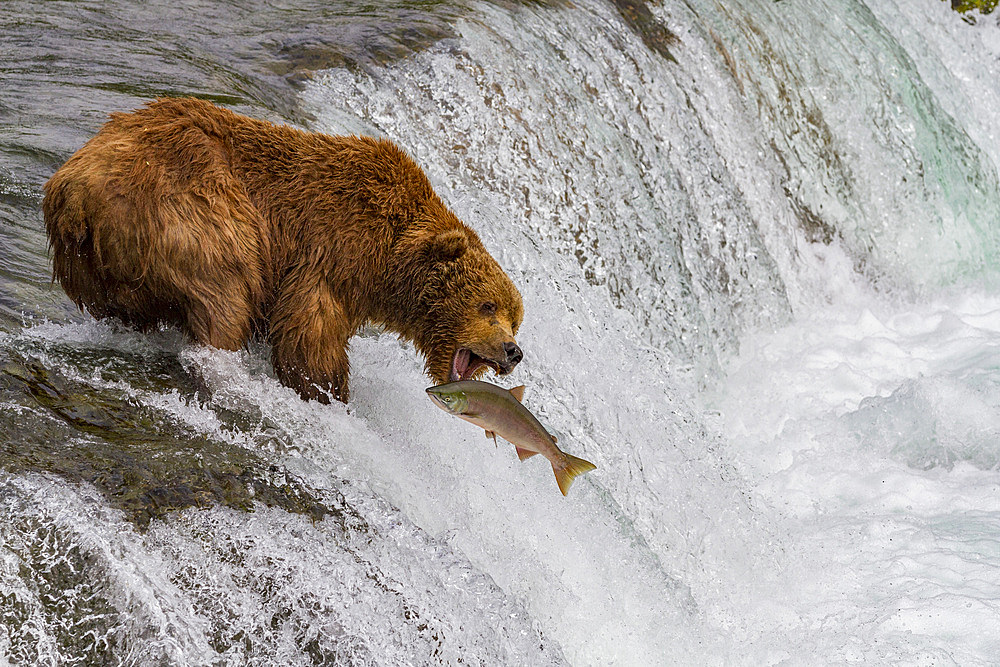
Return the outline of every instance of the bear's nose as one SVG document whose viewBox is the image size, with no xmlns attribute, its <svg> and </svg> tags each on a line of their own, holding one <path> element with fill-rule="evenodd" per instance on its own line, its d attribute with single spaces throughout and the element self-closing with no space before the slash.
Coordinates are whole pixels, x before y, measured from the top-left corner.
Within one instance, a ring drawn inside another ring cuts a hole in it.
<svg viewBox="0 0 1000 667">
<path fill-rule="evenodd" d="M 503 347 L 507 357 L 508 364 L 512 367 L 521 361 L 523 357 L 523 353 L 517 344 L 512 342 L 508 342 L 503 344 Z"/>
</svg>

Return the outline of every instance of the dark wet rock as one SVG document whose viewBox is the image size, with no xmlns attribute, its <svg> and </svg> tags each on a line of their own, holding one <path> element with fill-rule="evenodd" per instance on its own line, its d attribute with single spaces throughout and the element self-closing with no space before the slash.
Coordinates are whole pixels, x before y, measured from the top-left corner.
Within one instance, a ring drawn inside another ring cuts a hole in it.
<svg viewBox="0 0 1000 667">
<path fill-rule="evenodd" d="M 255 502 L 320 519 L 331 515 L 340 519 L 344 509 L 342 499 L 323 499 L 300 480 L 244 448 L 207 437 L 149 407 L 139 405 L 117 392 L 92 387 L 47 368 L 36 358 L 10 358 L 0 365 L 0 401 L 20 405 L 22 409 L 5 409 L 0 415 L 0 431 L 8 435 L 0 441 L 0 468 L 10 473 L 35 472 L 57 475 L 72 482 L 90 482 L 141 530 L 152 520 L 179 509 L 217 504 L 252 512 Z M 166 363 L 159 371 L 168 378 L 178 371 Z M 154 372 L 145 380 L 151 382 L 158 376 Z M 133 376 L 133 384 L 142 383 Z"/>
<path fill-rule="evenodd" d="M 268 64 L 269 69 L 294 84 L 312 76 L 315 71 L 340 67 L 375 66 L 387 64 L 418 52 L 443 39 L 457 37 L 449 22 L 455 16 L 446 14 L 440 17 L 428 13 L 397 9 L 388 11 L 374 22 L 368 17 L 340 17 L 315 32 L 303 32 L 297 35 L 284 36 L 270 46 L 275 59 Z"/>
<path fill-rule="evenodd" d="M 0 532 L 6 551 L 20 556 L 22 573 L 29 569 L 38 606 L 28 603 L 15 592 L 0 593 L 0 628 L 6 629 L 5 664 L 22 665 L 50 664 L 51 656 L 44 649 L 51 646 L 40 640 L 36 626 L 39 616 L 45 619 L 51 642 L 60 647 L 64 655 L 73 657 L 77 664 L 100 665 L 121 664 L 118 656 L 130 654 L 134 646 L 122 630 L 126 620 L 110 600 L 106 577 L 94 577 L 94 572 L 103 572 L 104 566 L 99 555 L 79 544 L 72 532 L 52 525 L 33 515 L 16 513 L 5 517 L 6 524 Z M 0 503 L 2 510 L 11 508 Z M 0 483 L 0 497 L 4 490 Z"/>
<path fill-rule="evenodd" d="M 789 202 L 796 214 L 799 224 L 809 241 L 814 243 L 818 242 L 827 245 L 831 244 L 839 235 L 836 229 L 815 212 L 793 192 L 786 185 L 784 189 Z"/>
<path fill-rule="evenodd" d="M 612 0 L 626 24 L 638 35 L 649 49 L 669 61 L 676 62 L 675 58 L 668 48 L 675 45 L 679 42 L 677 36 L 654 16 L 645 0 Z"/>
</svg>

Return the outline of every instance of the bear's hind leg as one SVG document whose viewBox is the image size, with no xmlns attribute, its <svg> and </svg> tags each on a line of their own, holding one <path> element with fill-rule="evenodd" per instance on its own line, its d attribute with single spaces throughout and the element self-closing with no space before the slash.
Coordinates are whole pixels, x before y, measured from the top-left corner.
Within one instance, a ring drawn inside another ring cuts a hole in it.
<svg viewBox="0 0 1000 667">
<path fill-rule="evenodd" d="M 234 279 L 224 287 L 216 284 L 191 287 L 185 297 L 188 303 L 184 311 L 185 320 L 182 324 L 197 342 L 226 350 L 238 350 L 250 339 L 254 309 L 252 297 L 245 285 Z"/>
<path fill-rule="evenodd" d="M 272 361 L 276 374 L 283 384 L 293 388 L 305 399 L 316 399 L 323 403 L 329 403 L 329 395 L 345 403 L 349 400 L 348 380 L 349 374 L 348 341 L 356 328 L 344 308 L 321 276 L 298 275 L 294 272 L 284 280 L 269 319 L 270 329 L 269 338 L 272 345 Z"/>
</svg>

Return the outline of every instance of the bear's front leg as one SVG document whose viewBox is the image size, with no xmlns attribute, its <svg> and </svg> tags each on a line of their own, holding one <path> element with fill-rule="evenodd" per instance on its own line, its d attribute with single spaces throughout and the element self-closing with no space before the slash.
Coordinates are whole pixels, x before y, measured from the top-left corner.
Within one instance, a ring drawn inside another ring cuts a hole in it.
<svg viewBox="0 0 1000 667">
<path fill-rule="evenodd" d="M 282 383 L 294 389 L 305 399 L 315 399 L 328 404 L 330 395 L 345 403 L 349 400 L 348 379 L 349 375 L 348 342 L 354 328 L 345 310 L 321 276 L 312 276 L 294 273 L 284 279 L 269 319 L 269 338 L 272 345 L 272 361 L 276 374 Z"/>
</svg>

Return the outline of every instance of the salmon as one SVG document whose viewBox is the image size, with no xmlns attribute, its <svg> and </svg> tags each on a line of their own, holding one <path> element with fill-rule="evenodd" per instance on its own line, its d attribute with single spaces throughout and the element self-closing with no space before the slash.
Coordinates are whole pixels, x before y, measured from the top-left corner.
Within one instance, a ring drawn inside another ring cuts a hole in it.
<svg viewBox="0 0 1000 667">
<path fill-rule="evenodd" d="M 560 490 L 565 497 L 575 477 L 597 468 L 593 463 L 561 451 L 556 444 L 556 440 L 521 402 L 525 386 L 508 389 L 490 383 L 474 380 L 461 380 L 427 388 L 426 391 L 434 403 L 449 413 L 483 428 L 488 436 L 495 440 L 497 435 L 514 444 L 519 459 L 523 461 L 537 454 L 542 454 L 551 464 Z"/>
</svg>

